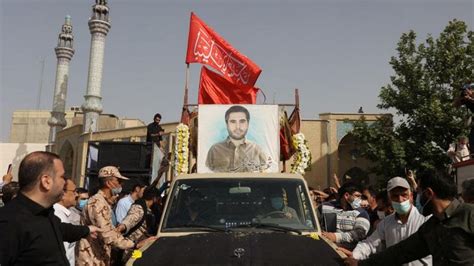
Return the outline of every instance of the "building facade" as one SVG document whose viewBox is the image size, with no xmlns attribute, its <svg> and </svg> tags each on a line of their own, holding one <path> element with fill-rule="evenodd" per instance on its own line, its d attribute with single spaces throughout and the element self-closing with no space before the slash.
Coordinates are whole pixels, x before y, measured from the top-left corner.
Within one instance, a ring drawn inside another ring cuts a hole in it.
<svg viewBox="0 0 474 266">
<path fill-rule="evenodd" d="M 375 182 L 375 177 L 369 176 L 367 172 L 370 162 L 359 156 L 357 144 L 350 134 L 352 127 L 352 122 L 364 118 L 369 124 L 384 114 L 336 113 L 325 113 L 320 115 L 320 119 L 308 120 L 302 120 L 301 131 L 306 137 L 312 156 L 311 168 L 305 174 L 305 178 L 310 186 L 322 189 L 333 184 L 332 175 L 337 174 L 342 181 L 348 178 L 364 184 Z M 81 126 L 77 125 L 58 132 L 54 151 L 65 161 L 66 172 L 70 174 L 80 186 L 84 184 L 87 166 L 87 157 L 89 142 L 104 141 L 125 141 L 136 142 L 145 141 L 146 135 L 146 125 L 134 127 L 112 129 L 89 133 L 83 133 Z M 166 133 L 173 136 L 178 122 L 161 124 Z M 291 160 L 286 162 L 286 171 L 290 170 Z"/>
</svg>

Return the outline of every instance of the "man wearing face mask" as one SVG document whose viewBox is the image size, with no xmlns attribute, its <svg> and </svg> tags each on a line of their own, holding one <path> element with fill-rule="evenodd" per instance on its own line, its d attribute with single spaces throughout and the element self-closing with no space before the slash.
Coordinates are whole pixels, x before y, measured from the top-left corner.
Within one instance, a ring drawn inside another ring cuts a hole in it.
<svg viewBox="0 0 474 266">
<path fill-rule="evenodd" d="M 357 260 L 368 258 L 372 254 L 374 254 L 394 245 L 407 238 L 418 230 L 419 228 L 428 218 L 420 214 L 416 208 L 412 205 L 413 199 L 413 195 L 410 189 L 410 186 L 406 179 L 399 177 L 394 177 L 388 181 L 387 187 L 388 195 L 395 213 L 388 216 L 381 221 L 374 232 L 366 239 L 358 243 L 352 253 L 345 253 Z M 412 261 L 403 265 L 415 266 L 428 265 L 432 264 L 431 256 Z"/>
<path fill-rule="evenodd" d="M 374 223 L 374 227 L 376 228 L 379 222 L 394 212 L 393 208 L 390 201 L 387 190 L 386 189 L 382 191 L 381 191 L 376 195 L 377 207 L 377 212 L 378 220 Z"/>
<path fill-rule="evenodd" d="M 98 177 L 99 185 L 100 189 L 96 194 L 89 199 L 83 211 L 82 224 L 89 225 L 95 225 L 103 229 L 103 233 L 96 239 L 85 238 L 80 241 L 79 246 L 79 254 L 75 265 L 111 265 L 111 255 L 112 247 L 124 250 L 139 248 L 149 239 L 146 239 L 138 243 L 122 236 L 120 232 L 116 231 L 112 221 L 113 212 L 111 207 L 122 190 L 121 182 L 129 179 L 121 175 L 117 167 L 111 166 L 107 166 L 100 169 Z"/>
<path fill-rule="evenodd" d="M 82 216 L 82 211 L 85 206 L 87 203 L 89 196 L 88 192 L 86 189 L 82 188 L 76 188 L 76 192 L 78 196 L 77 198 L 77 202 L 75 206 L 69 208 L 71 214 L 69 218 L 71 223 L 76 225 L 80 225 L 80 221 Z"/>
<path fill-rule="evenodd" d="M 474 205 L 470 204 L 462 203 L 455 198 L 457 191 L 456 186 L 444 172 L 434 172 L 430 171 L 420 175 L 419 189 L 421 197 L 421 204 L 427 209 L 432 210 L 433 216 L 420 227 L 418 231 L 413 234 L 408 238 L 382 252 L 373 255 L 367 259 L 359 262 L 353 259 L 346 260 L 346 265 L 398 265 L 419 259 L 431 254 L 433 258 L 433 265 L 474 265 Z"/>
<path fill-rule="evenodd" d="M 286 190 L 281 188 L 273 188 L 270 192 L 270 200 L 271 210 L 258 218 L 279 218 L 298 219 L 296 211 L 292 208 L 288 206 Z"/>
<path fill-rule="evenodd" d="M 352 250 L 359 241 L 365 238 L 370 228 L 369 215 L 364 209 L 360 207 L 361 199 L 361 189 L 356 184 L 349 182 L 345 182 L 338 191 L 338 199 L 335 201 L 323 203 L 321 211 L 323 217 L 327 214 L 336 214 L 336 228 L 335 232 L 323 232 L 322 235 L 339 245 Z"/>
</svg>

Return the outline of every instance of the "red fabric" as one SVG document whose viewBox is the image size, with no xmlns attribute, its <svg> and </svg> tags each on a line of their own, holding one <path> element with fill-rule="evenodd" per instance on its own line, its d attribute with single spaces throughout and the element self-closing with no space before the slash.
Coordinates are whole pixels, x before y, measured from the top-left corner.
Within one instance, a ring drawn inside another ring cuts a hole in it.
<svg viewBox="0 0 474 266">
<path fill-rule="evenodd" d="M 182 112 L 181 118 L 180 122 L 184 124 L 189 126 L 190 122 L 190 115 L 189 111 L 187 107 L 183 107 Z"/>
<path fill-rule="evenodd" d="M 281 159 L 286 160 L 288 160 L 291 156 L 291 149 L 286 136 L 285 135 L 285 128 L 281 126 L 279 134 L 280 136 L 280 153 Z"/>
<path fill-rule="evenodd" d="M 200 63 L 208 65 L 214 68 L 218 71 L 222 73 L 224 77 L 233 83 L 253 87 L 261 71 L 261 69 L 247 57 L 243 55 L 229 44 L 211 28 L 207 25 L 198 17 L 193 13 L 191 13 L 190 26 L 188 40 L 188 45 L 186 59 L 186 63 Z"/>
<path fill-rule="evenodd" d="M 285 111 L 280 124 L 280 154 L 281 160 L 289 160 L 291 157 L 295 152 L 291 142 L 292 142 L 292 135 L 290 126 L 287 115 Z"/>
<path fill-rule="evenodd" d="M 203 66 L 201 70 L 201 75 L 199 89 L 198 104 L 256 104 L 256 96 L 258 89 L 253 87 L 249 87 L 233 84 L 217 73 L 210 70 Z"/>
<path fill-rule="evenodd" d="M 301 122 L 299 108 L 297 107 L 296 106 L 289 118 L 289 122 L 292 134 L 296 134 L 300 132 L 300 120 Z"/>
</svg>

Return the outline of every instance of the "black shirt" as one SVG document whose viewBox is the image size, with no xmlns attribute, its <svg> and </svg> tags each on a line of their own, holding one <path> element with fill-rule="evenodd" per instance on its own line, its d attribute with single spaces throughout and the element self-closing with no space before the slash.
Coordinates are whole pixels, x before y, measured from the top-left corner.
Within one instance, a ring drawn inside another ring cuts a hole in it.
<svg viewBox="0 0 474 266">
<path fill-rule="evenodd" d="M 474 205 L 460 202 L 454 199 L 445 211 L 444 215 L 441 219 L 433 216 L 420 227 L 418 231 L 399 243 L 371 256 L 366 260 L 359 262 L 359 265 L 400 265 L 424 257 L 431 254 L 433 257 L 433 265 L 444 265 L 448 266 L 459 265 L 474 265 Z"/>
<path fill-rule="evenodd" d="M 60 222 L 59 218 L 55 216 L 53 207 L 45 208 L 25 196 L 19 192 L 17 197 L 4 207 L 0 209 L 0 265 L 4 266 L 9 265 L 69 265 L 65 252 L 63 241 L 74 242 L 89 234 L 89 228 L 86 226 L 78 226 Z"/>
<path fill-rule="evenodd" d="M 473 113 L 474 113 L 474 103 L 470 102 L 466 102 L 464 103 L 467 108 Z"/>
<path fill-rule="evenodd" d="M 151 136 L 151 134 L 157 134 L 164 131 L 160 125 L 154 122 L 151 122 L 147 127 L 147 133 L 146 142 L 153 142 L 159 144 L 162 139 L 162 136 L 160 135 L 155 136 Z"/>
</svg>

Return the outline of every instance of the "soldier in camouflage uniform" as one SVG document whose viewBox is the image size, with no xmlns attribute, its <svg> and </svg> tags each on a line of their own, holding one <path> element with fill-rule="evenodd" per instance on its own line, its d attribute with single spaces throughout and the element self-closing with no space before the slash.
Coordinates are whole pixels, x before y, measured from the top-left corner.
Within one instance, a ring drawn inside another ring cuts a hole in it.
<svg viewBox="0 0 474 266">
<path fill-rule="evenodd" d="M 141 247 L 144 243 L 138 243 L 124 237 L 117 231 L 112 222 L 112 210 L 111 206 L 113 205 L 117 195 L 121 192 L 121 180 L 126 180 L 129 178 L 122 176 L 116 167 L 110 166 L 100 168 L 99 175 L 99 184 L 100 188 L 98 192 L 93 196 L 89 200 L 83 211 L 83 215 L 81 223 L 85 225 L 94 225 L 100 227 L 103 231 L 96 240 L 89 237 L 84 239 L 79 242 L 79 253 L 76 261 L 76 265 L 98 265 L 109 265 L 112 263 L 111 258 L 111 253 L 112 247 L 125 250 L 137 248 Z"/>
<path fill-rule="evenodd" d="M 138 242 L 156 234 L 157 230 L 157 219 L 151 210 L 151 206 L 157 203 L 160 196 L 159 190 L 153 186 L 150 186 L 145 189 L 143 197 L 137 200 L 131 207 L 126 216 L 123 220 L 122 223 L 117 226 L 117 230 L 121 232 L 125 232 L 125 236 L 133 241 Z M 126 250 L 123 259 L 125 263 L 131 257 L 131 250 Z"/>
</svg>

